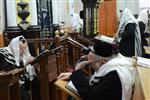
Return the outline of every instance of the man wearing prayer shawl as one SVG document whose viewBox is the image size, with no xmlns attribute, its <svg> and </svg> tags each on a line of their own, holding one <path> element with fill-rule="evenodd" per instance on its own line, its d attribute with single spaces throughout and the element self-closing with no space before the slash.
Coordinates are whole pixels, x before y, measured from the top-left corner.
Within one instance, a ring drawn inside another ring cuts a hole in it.
<svg viewBox="0 0 150 100">
<path fill-rule="evenodd" d="M 143 57 L 150 58 L 150 55 L 146 54 L 145 55 L 145 51 L 143 47 L 144 46 L 148 46 L 148 41 L 145 39 L 148 38 L 150 35 L 147 31 L 148 23 L 148 13 L 146 9 L 145 9 L 141 11 L 140 11 L 139 15 L 137 19 L 140 29 L 141 39 L 142 45 Z"/>
<path fill-rule="evenodd" d="M 128 57 L 137 56 L 142 56 L 142 48 L 141 37 L 138 23 L 137 21 L 129 9 L 125 8 L 125 10 L 124 10 L 120 20 L 119 28 L 118 29 L 116 41 L 119 43 L 119 49 L 121 54 Z"/>
<path fill-rule="evenodd" d="M 80 30 L 83 26 L 83 21 L 80 17 L 79 14 L 75 13 L 71 14 L 71 22 L 72 30 L 78 32 L 80 32 Z"/>
<path fill-rule="evenodd" d="M 30 66 L 30 61 L 31 63 L 34 59 L 29 52 L 29 50 L 28 45 L 26 40 L 23 36 L 20 36 L 13 38 L 7 47 L 1 48 L 0 49 L 0 71 L 4 70 L 5 71 L 11 70 L 13 69 L 22 67 L 26 67 L 26 71 L 29 76 L 29 80 L 32 81 L 36 75 L 34 68 L 31 64 Z M 19 80 L 20 86 L 21 84 L 21 100 L 29 100 L 29 97 L 28 92 L 25 91 L 27 90 L 22 88 L 26 83 L 27 81 L 22 78 Z M 23 76 L 23 77 L 27 74 L 25 74 L 21 76 Z M 27 76 L 26 78 L 28 78 Z M 30 88 L 29 86 L 28 88 Z"/>
<path fill-rule="evenodd" d="M 30 55 L 28 46 L 27 42 L 23 36 L 19 36 L 17 37 L 12 39 L 8 46 L 3 48 L 0 48 L 0 56 L 1 60 L 0 58 L 1 62 L 0 60 L 1 65 L 0 70 L 8 70 L 16 68 L 20 66 L 26 66 L 31 62 L 34 60 L 34 59 L 35 58 Z"/>
<path fill-rule="evenodd" d="M 131 100 L 133 86 L 134 84 L 135 70 L 133 66 L 134 66 L 135 60 L 132 58 L 126 57 L 120 54 L 121 53 L 116 54 L 118 55 L 114 54 L 114 46 L 113 46 L 110 44 L 103 42 L 99 42 L 90 48 L 90 51 L 88 55 L 87 56 L 87 61 L 82 61 L 77 64 L 73 73 L 67 72 L 69 73 L 61 73 L 58 77 L 58 79 L 67 80 L 65 79 L 70 79 L 77 90 L 79 95 L 84 99 L 82 100 Z M 83 69 L 83 68 L 91 66 L 95 72 L 94 73 L 92 76 L 87 75 L 87 74 Z"/>
</svg>

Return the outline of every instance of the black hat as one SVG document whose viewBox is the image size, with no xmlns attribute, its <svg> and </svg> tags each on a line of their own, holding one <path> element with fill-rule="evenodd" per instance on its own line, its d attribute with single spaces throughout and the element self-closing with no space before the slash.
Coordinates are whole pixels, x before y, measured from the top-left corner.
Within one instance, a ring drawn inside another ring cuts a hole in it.
<svg viewBox="0 0 150 100">
<path fill-rule="evenodd" d="M 96 54 L 97 55 L 104 57 L 108 57 L 115 53 L 115 52 L 117 49 L 114 45 L 114 44 L 107 43 L 102 41 L 98 41 L 100 42 L 96 42 L 95 45 L 90 48 L 90 51 Z"/>
</svg>

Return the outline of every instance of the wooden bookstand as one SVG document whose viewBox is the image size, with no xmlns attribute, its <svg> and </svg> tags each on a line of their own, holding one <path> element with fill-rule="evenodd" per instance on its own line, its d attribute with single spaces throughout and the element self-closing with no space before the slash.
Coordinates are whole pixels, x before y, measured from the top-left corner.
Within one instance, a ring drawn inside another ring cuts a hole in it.
<svg viewBox="0 0 150 100">
<path fill-rule="evenodd" d="M 70 95 L 77 100 L 82 100 L 81 97 L 73 92 L 66 88 L 66 86 L 68 83 L 68 81 L 59 80 L 58 79 L 55 83 L 56 86 L 61 90 Z M 58 94 L 58 96 L 59 96 L 59 95 Z"/>
</svg>

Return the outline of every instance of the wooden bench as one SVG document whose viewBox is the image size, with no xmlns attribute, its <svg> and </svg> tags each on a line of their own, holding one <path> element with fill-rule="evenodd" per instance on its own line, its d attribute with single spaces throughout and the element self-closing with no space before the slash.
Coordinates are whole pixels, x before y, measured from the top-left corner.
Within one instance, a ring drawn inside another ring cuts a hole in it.
<svg viewBox="0 0 150 100">
<path fill-rule="evenodd" d="M 3 72 L 5 71 L 0 72 L 0 100 L 19 100 L 21 99 L 20 94 L 20 88 L 19 83 L 18 79 L 19 81 L 19 76 L 24 73 L 25 69 L 26 68 L 19 68 L 21 69 L 16 69 L 9 71 L 5 72 L 7 71 Z"/>
</svg>

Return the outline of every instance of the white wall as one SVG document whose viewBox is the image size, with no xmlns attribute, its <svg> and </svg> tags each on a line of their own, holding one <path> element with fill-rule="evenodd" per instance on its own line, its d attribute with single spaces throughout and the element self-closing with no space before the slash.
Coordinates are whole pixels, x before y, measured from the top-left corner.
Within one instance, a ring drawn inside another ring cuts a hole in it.
<svg viewBox="0 0 150 100">
<path fill-rule="evenodd" d="M 15 0 L 11 1 L 13 0 L 6 0 L 6 4 L 7 14 L 7 26 L 17 26 L 17 22 L 16 13 L 16 5 Z"/>
<path fill-rule="evenodd" d="M 4 0 L 0 0 L 0 34 L 4 31 L 5 23 L 5 19 L 4 6 Z"/>
<path fill-rule="evenodd" d="M 150 12 L 150 0 L 139 0 L 139 6 L 140 10 L 144 9 L 148 9 Z"/>
<path fill-rule="evenodd" d="M 15 0 L 6 0 L 7 2 L 7 7 L 6 5 L 7 9 L 7 26 L 17 26 L 17 21 L 16 8 L 16 4 Z M 36 1 L 37 0 L 31 0 L 30 4 L 30 8 L 31 20 L 31 25 L 37 25 L 37 10 L 36 6 L 37 8 Z"/>
<path fill-rule="evenodd" d="M 56 24 L 60 24 L 61 21 L 65 22 L 66 27 L 70 26 L 71 24 L 71 14 L 74 13 L 79 13 L 80 11 L 81 9 L 82 11 L 83 6 L 81 0 L 52 0 L 52 4 L 53 16 L 53 23 Z"/>
<path fill-rule="evenodd" d="M 37 16 L 37 5 L 36 0 L 31 0 L 30 4 L 30 8 L 31 20 L 31 25 L 38 25 Z"/>
<path fill-rule="evenodd" d="M 138 14 L 140 10 L 145 9 L 149 10 L 150 12 L 150 0 L 117 0 L 117 13 L 119 17 L 120 15 L 119 10 L 123 10 L 125 8 L 129 8 L 133 13 L 134 14 Z"/>
<path fill-rule="evenodd" d="M 2 22 L 2 18 L 1 20 L 2 14 L 2 1 L 0 1 L 0 35 L 2 32 L 2 26 L 1 28 Z"/>
<path fill-rule="evenodd" d="M 142 8 L 150 8 L 150 0 L 139 0 L 139 7 Z"/>
<path fill-rule="evenodd" d="M 75 13 L 78 13 L 78 15 L 80 11 L 83 10 L 83 5 L 81 1 L 82 0 L 74 0 L 74 3 Z"/>
<path fill-rule="evenodd" d="M 120 12 L 118 11 L 123 10 L 126 8 L 129 8 L 133 13 L 134 14 L 138 14 L 139 10 L 139 5 L 138 0 L 117 0 L 117 12 L 118 16 L 120 16 Z"/>
</svg>

